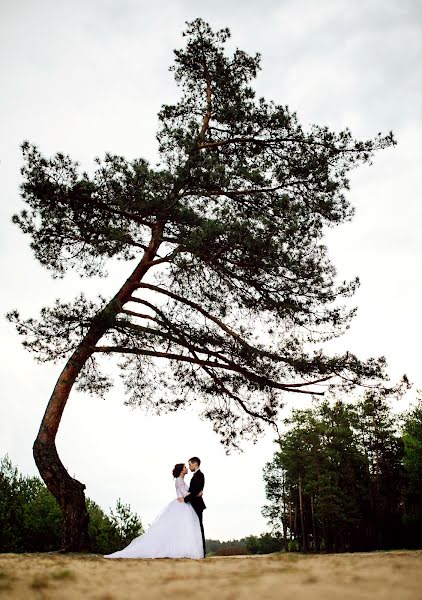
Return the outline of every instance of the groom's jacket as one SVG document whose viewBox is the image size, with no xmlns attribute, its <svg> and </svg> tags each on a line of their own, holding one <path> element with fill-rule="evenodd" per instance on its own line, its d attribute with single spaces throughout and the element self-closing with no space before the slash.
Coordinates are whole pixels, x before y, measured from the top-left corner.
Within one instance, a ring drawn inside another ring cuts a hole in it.
<svg viewBox="0 0 422 600">
<path fill-rule="evenodd" d="M 198 469 L 194 474 L 191 480 L 189 488 L 189 493 L 184 499 L 185 502 L 190 502 L 192 506 L 195 510 L 203 511 L 206 507 L 204 502 L 202 496 L 197 496 L 198 493 L 204 489 L 205 479 L 203 473 Z"/>
</svg>

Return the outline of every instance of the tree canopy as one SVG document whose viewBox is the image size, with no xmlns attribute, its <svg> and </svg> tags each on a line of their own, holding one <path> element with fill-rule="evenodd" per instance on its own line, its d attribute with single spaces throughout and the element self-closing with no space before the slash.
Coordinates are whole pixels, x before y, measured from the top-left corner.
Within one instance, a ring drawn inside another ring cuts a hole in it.
<svg viewBox="0 0 422 600">
<path fill-rule="evenodd" d="M 392 132 L 367 140 L 355 140 L 348 128 L 337 133 L 315 124 L 305 131 L 290 108 L 256 96 L 252 83 L 260 67 L 260 55 L 251 56 L 238 48 L 230 55 L 225 47 L 230 34 L 228 28 L 215 32 L 199 18 L 186 26 L 185 47 L 176 51 L 172 70 L 181 93 L 177 103 L 164 105 L 159 113 L 159 166 L 153 167 L 142 158 L 131 161 L 109 154 L 98 160 L 93 176 L 81 171 L 78 163 L 61 153 L 47 159 L 34 144 L 23 143 L 22 195 L 27 207 L 12 219 L 30 239 L 35 258 L 56 277 L 63 277 L 68 269 L 75 269 L 84 276 L 106 275 L 107 260 L 138 261 L 127 287 L 112 299 L 88 299 L 82 294 L 72 302 L 57 301 L 52 307 L 43 309 L 39 318 L 22 319 L 16 310 L 9 314 L 28 349 L 40 360 L 62 361 L 84 346 L 86 351 L 74 371 L 80 389 L 103 394 L 113 382 L 99 369 L 103 354 L 121 354 L 122 375 L 129 394 L 129 403 L 170 411 L 199 398 L 204 401 L 203 415 L 210 420 L 228 448 L 244 436 L 256 437 L 265 422 L 273 422 L 285 392 L 322 393 L 315 384 L 335 378 L 347 386 L 385 378 L 383 357 L 362 361 L 350 353 L 332 356 L 321 351 L 321 342 L 345 332 L 355 311 L 348 303 L 359 281 L 339 282 L 323 241 L 325 230 L 349 220 L 354 212 L 345 194 L 349 188 L 349 170 L 370 161 L 375 151 L 395 144 Z"/>
</svg>

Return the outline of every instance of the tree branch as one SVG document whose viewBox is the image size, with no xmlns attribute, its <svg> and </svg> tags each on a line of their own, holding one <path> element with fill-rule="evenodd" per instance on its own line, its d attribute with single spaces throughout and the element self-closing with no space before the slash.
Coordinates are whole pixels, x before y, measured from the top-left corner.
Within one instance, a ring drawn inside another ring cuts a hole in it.
<svg viewBox="0 0 422 600">
<path fill-rule="evenodd" d="M 168 320 L 162 311 L 147 301 L 132 296 L 128 300 L 143 304 L 160 314 L 163 320 L 168 324 L 169 328 L 176 332 L 178 334 L 177 328 Z M 228 363 L 228 364 L 235 365 L 234 363 L 220 353 L 208 350 L 201 350 L 189 343 L 189 342 L 183 334 L 184 343 L 179 344 L 190 350 L 192 349 L 205 354 L 211 354 Z M 332 379 L 334 375 L 339 375 L 335 373 L 316 380 L 286 384 L 289 388 L 298 387 L 303 387 L 309 385 L 319 384 Z"/>
<path fill-rule="evenodd" d="M 271 187 L 260 188 L 240 189 L 228 189 L 228 190 L 220 188 L 209 189 L 201 190 L 198 194 L 205 196 L 224 195 L 230 198 L 235 198 L 236 196 L 247 195 L 253 195 L 265 193 L 270 193 L 282 189 L 286 187 L 285 183 L 279 185 Z M 293 182 L 288 185 L 291 185 L 298 182 Z M 196 193 L 195 191 L 192 193 Z"/>
<path fill-rule="evenodd" d="M 236 365 L 219 363 L 215 361 L 211 361 L 202 359 L 197 359 L 183 355 L 164 352 L 152 351 L 144 349 L 134 348 L 129 348 L 117 346 L 96 346 L 93 352 L 110 353 L 135 354 L 175 360 L 197 364 L 201 366 L 205 365 L 210 367 L 223 369 L 238 373 L 244 376 L 248 379 L 261 385 L 293 392 L 311 395 L 324 395 L 324 392 L 317 392 L 298 389 L 295 384 L 281 384 L 275 381 L 265 377 L 257 375 L 243 368 Z M 310 385 L 308 382 L 302 385 Z"/>
<path fill-rule="evenodd" d="M 198 147 L 200 147 L 200 143 L 205 139 L 205 135 L 208 129 L 211 118 L 212 104 L 212 97 L 211 78 L 208 70 L 207 65 L 202 36 L 201 37 L 201 47 L 204 69 L 206 77 L 207 84 L 206 91 L 206 112 L 203 119 L 203 122 L 199 137 Z"/>
<path fill-rule="evenodd" d="M 119 325 L 123 329 L 129 329 L 136 331 L 148 333 L 165 339 L 185 348 L 191 352 L 196 352 L 210 356 L 213 356 L 230 364 L 234 365 L 236 363 L 233 363 L 216 351 L 191 344 L 183 335 L 182 339 L 178 334 L 176 329 L 176 335 L 145 326 L 139 325 L 126 321 L 116 320 L 116 324 L 120 329 Z M 156 320 L 153 317 L 152 320 Z"/>
<path fill-rule="evenodd" d="M 139 318 L 146 319 L 155 320 L 155 317 L 154 317 L 150 315 L 138 313 L 134 311 L 132 311 L 128 309 L 123 309 L 119 312 L 132 316 L 134 316 Z"/>
<path fill-rule="evenodd" d="M 228 389 L 219 377 L 210 369 L 205 366 L 201 366 L 205 371 L 214 381 L 226 395 L 233 399 L 236 403 L 240 405 L 243 410 L 250 416 L 261 419 L 272 425 L 277 429 L 276 423 L 267 417 L 255 412 L 248 408 L 243 400 L 238 396 Z"/>
<path fill-rule="evenodd" d="M 94 198 L 93 199 L 91 195 L 91 202 L 95 205 L 99 206 L 102 209 L 113 214 L 117 214 L 125 217 L 137 223 L 148 227 L 153 229 L 153 223 L 150 222 L 135 214 L 123 210 L 108 206 L 105 202 L 102 201 L 98 198 Z"/>
<path fill-rule="evenodd" d="M 199 312 L 214 323 L 245 348 L 257 354 L 282 362 L 289 363 L 286 359 L 281 357 L 278 355 L 258 349 L 251 345 L 238 334 L 230 328 L 222 321 L 204 309 L 198 304 L 170 291 L 151 284 L 141 283 L 136 287 L 148 289 L 161 293 L 193 308 Z"/>
<path fill-rule="evenodd" d="M 345 152 L 361 152 L 361 150 L 349 148 L 339 149 L 331 144 L 324 142 L 319 142 L 315 140 L 298 139 L 293 137 L 281 138 L 276 137 L 268 139 L 262 139 L 254 137 L 234 137 L 227 139 L 218 141 L 204 142 L 198 147 L 201 149 L 205 149 L 239 143 L 253 143 L 258 145 L 267 146 L 283 143 L 295 143 L 314 146 L 320 146 L 330 148 L 330 147 L 338 153 Z"/>
<path fill-rule="evenodd" d="M 177 248 L 175 248 L 172 252 L 165 256 L 161 258 L 152 261 L 148 264 L 151 266 L 157 265 L 166 262 L 171 262 L 171 261 L 178 253 L 182 251 L 182 246 L 179 245 Z"/>
</svg>

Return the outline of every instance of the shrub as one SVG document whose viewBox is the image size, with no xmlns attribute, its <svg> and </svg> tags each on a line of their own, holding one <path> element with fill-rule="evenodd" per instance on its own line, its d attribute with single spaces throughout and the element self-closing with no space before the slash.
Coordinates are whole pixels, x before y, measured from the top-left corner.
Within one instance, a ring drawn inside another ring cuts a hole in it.
<svg viewBox="0 0 422 600">
<path fill-rule="evenodd" d="M 288 543 L 287 548 L 289 552 L 298 552 L 299 550 L 299 544 L 297 540 L 290 540 Z"/>
<path fill-rule="evenodd" d="M 228 556 L 241 555 L 250 554 L 246 548 L 242 546 L 226 546 L 228 547 L 223 547 L 218 549 L 215 553 L 218 556 Z"/>
</svg>

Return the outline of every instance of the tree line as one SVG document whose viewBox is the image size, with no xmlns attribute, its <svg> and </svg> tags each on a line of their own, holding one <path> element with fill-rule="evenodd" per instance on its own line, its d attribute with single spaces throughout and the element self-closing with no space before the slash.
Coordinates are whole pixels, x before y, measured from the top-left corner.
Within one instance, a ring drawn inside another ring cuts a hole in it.
<svg viewBox="0 0 422 600">
<path fill-rule="evenodd" d="M 207 554 L 224 556 L 233 555 L 256 554 L 267 554 L 280 551 L 284 548 L 283 540 L 278 533 L 274 535 L 270 533 L 266 532 L 258 536 L 252 535 L 239 539 L 224 541 L 210 539 L 206 541 Z"/>
<path fill-rule="evenodd" d="M 0 552 L 34 552 L 55 551 L 61 548 L 63 530 L 63 517 L 58 503 L 38 476 L 23 476 L 7 455 L 0 461 Z M 88 498 L 87 505 L 89 516 L 89 530 L 93 552 L 103 554 L 110 553 L 127 545 L 131 539 L 144 532 L 142 523 L 138 515 L 132 512 L 129 505 L 117 500 L 115 509 L 106 514 L 97 503 Z"/>
<path fill-rule="evenodd" d="M 414 407 L 400 415 L 394 414 L 389 397 L 371 389 L 356 403 L 351 404 L 337 399 L 318 401 L 310 408 L 294 411 L 285 422 L 287 430 L 277 442 L 278 448 L 272 460 L 264 468 L 267 503 L 262 510 L 273 530 L 281 536 L 284 547 L 291 550 L 337 552 L 421 547 L 422 535 L 422 395 Z"/>
</svg>

